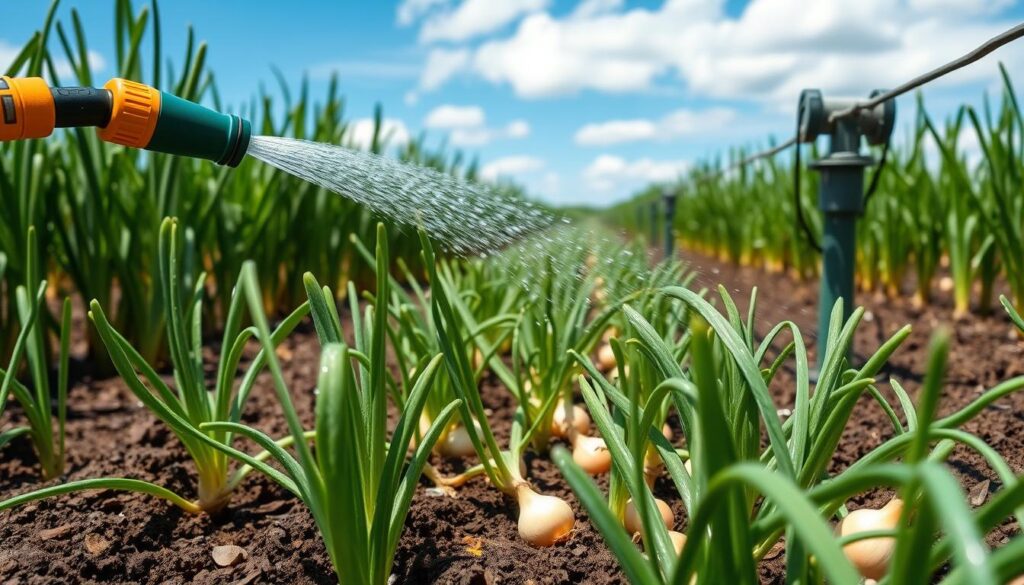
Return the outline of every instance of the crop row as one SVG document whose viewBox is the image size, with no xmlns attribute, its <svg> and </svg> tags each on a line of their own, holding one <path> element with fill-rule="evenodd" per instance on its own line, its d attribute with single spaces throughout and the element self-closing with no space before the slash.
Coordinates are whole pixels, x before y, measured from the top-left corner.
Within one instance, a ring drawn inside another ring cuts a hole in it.
<svg viewBox="0 0 1024 585">
<path fill-rule="evenodd" d="M 272 327 L 265 316 L 256 263 L 244 262 L 228 305 L 215 377 L 207 383 L 202 356 L 204 277 L 189 271 L 189 241 L 177 220 L 166 219 L 159 233 L 158 285 L 174 379 L 168 383 L 109 320 L 102 302 L 92 301 L 89 319 L 128 388 L 177 437 L 196 465 L 195 494 L 180 494 L 136 478 L 98 478 L 47 485 L 0 501 L 0 510 L 78 490 L 108 489 L 144 492 L 199 515 L 229 507 L 234 490 L 253 472 L 264 474 L 309 506 L 341 583 L 386 583 L 410 503 L 423 481 L 449 493 L 483 478 L 517 504 L 519 537 L 535 546 L 559 546 L 574 535 L 575 510 L 558 498 L 538 493 L 521 467 L 526 450 L 555 461 L 632 583 L 756 582 L 759 562 L 784 536 L 788 579 L 845 583 L 887 576 L 890 583 L 914 583 L 949 562 L 948 583 L 1002 583 L 1024 570 L 1020 538 L 991 553 L 983 542 L 986 532 L 1024 509 L 1024 486 L 998 452 L 960 428 L 989 405 L 1024 386 L 1024 377 L 1000 383 L 952 415 L 936 418 L 949 340 L 937 334 L 916 404 L 894 379 L 886 397 L 874 378 L 910 333 L 901 328 L 860 366 L 846 360 L 864 310 L 842 323 L 842 305 L 836 305 L 823 368 L 812 384 L 802 333 L 792 322 L 778 323 L 762 340 L 755 339 L 756 291 L 744 316 L 722 288 L 716 310 L 705 291 L 690 291 L 686 269 L 672 262 L 648 268 L 644 254 L 581 234 L 564 234 L 548 245 L 529 246 L 484 260 L 446 260 L 435 257 L 429 240 L 420 236 L 425 275 L 418 275 L 399 260 L 395 276 L 386 230 L 379 225 L 371 250 L 356 238 L 354 246 L 376 279 L 361 297 L 349 281 L 349 337 L 335 302 L 336 294 L 307 273 L 301 282 L 308 299 Z M 0 444 L 26 434 L 36 447 L 44 479 L 61 475 L 63 464 L 69 318 L 57 338 L 59 408 L 51 408 L 46 353 L 48 338 L 38 319 L 47 283 L 16 289 L 22 329 L 0 390 L 0 405 L 10 391 L 29 423 L 0 435 Z M 302 427 L 274 349 L 309 315 L 323 347 L 314 427 Z M 834 472 L 831 461 L 860 398 L 875 400 L 889 416 L 892 437 L 842 471 Z M 973 510 L 944 460 L 960 445 L 986 459 L 1003 485 L 988 502 Z M 268 371 L 290 433 L 273 438 L 241 422 L 240 415 L 261 371 Z M 494 420 L 479 395 L 484 377 L 496 378 L 517 404 L 512 421 Z M 897 495 L 881 510 L 846 511 L 849 497 L 888 487 Z M 792 369 L 790 410 L 781 415 L 769 388 L 783 369 Z M 477 463 L 458 476 L 446 476 L 430 463 L 434 457 L 460 457 Z M 650 489 L 663 476 L 686 512 L 680 519 Z M 495 427 L 511 423 L 508 443 L 498 442 Z M 241 357 L 254 342 L 260 350 L 244 369 Z M 589 476 L 611 473 L 606 493 Z M 25 384 L 14 376 L 24 358 L 29 367 Z M 388 429 L 388 404 L 401 415 Z M 665 424 L 673 414 L 678 420 L 679 436 Z"/>
<path fill-rule="evenodd" d="M 986 97 L 982 110 L 963 105 L 942 125 L 928 115 L 920 96 L 907 136 L 896 137 L 889 150 L 874 193 L 865 202 L 865 210 L 858 222 L 856 280 L 862 291 L 880 291 L 892 299 L 910 291 L 918 305 L 930 303 L 936 289 L 953 296 L 956 316 L 964 316 L 973 309 L 982 314 L 993 309 L 996 279 L 1005 278 L 1018 309 L 1024 301 L 1024 198 L 1019 197 L 1024 146 L 1024 121 L 1012 82 L 1003 68 L 1001 98 L 996 105 Z M 794 197 L 793 164 L 777 156 L 716 177 L 717 165 L 705 165 L 674 187 L 678 195 L 675 228 L 684 246 L 733 263 L 762 267 L 770 271 L 791 271 L 800 278 L 812 278 L 818 274 L 820 257 L 797 221 L 797 201 L 816 241 L 820 241 L 820 214 L 817 210 L 818 173 L 802 167 L 800 197 Z M 653 187 L 632 201 L 609 212 L 632 221 L 634 229 L 649 221 L 645 210 L 636 214 L 623 207 L 645 206 L 659 199 L 661 187 Z M 868 168 L 866 185 L 876 172 Z"/>
<path fill-rule="evenodd" d="M 189 272 L 207 270 L 214 303 L 205 308 L 211 327 L 223 325 L 242 262 L 252 260 L 259 268 L 264 307 L 271 312 L 295 305 L 302 295 L 301 274 L 309 269 L 342 291 L 347 278 L 362 282 L 370 277 L 355 258 L 350 236 L 371 237 L 377 219 L 369 211 L 347 199 L 251 160 L 232 170 L 189 159 L 123 148 L 100 141 L 92 129 L 64 130 L 50 139 L 9 143 L 0 150 L 0 282 L 7 297 L 0 304 L 0 356 L 9 356 L 17 331 L 13 291 L 32 272 L 48 276 L 50 298 L 77 294 L 84 305 L 96 298 L 107 310 L 110 319 L 147 359 L 168 355 L 162 345 L 164 321 L 155 279 L 159 224 L 164 217 L 176 216 L 190 245 Z M 207 65 L 207 44 L 196 42 L 191 28 L 179 68 L 164 62 L 159 6 L 156 1 L 136 12 L 129 0 L 114 2 L 115 75 L 146 82 L 189 100 L 206 102 L 221 111 L 215 75 Z M 347 120 L 337 78 L 332 80 L 322 100 L 314 100 L 305 81 L 294 96 L 280 75 L 280 99 L 264 92 L 239 109 L 259 134 L 291 137 L 356 147 L 353 125 Z M 70 10 L 70 24 L 56 19 L 58 3 L 54 0 L 46 20 L 6 71 L 6 75 L 47 76 L 54 85 L 96 85 L 88 60 L 89 46 L 78 12 Z M 426 147 L 425 136 L 395 147 L 402 161 L 428 166 L 475 182 L 478 166 L 460 153 Z M 361 145 L 377 153 L 385 149 L 391 137 L 382 131 L 382 112 L 378 106 L 369 145 Z M 391 244 L 401 256 L 411 258 L 416 238 L 396 231 Z M 92 358 L 110 368 L 97 337 L 90 335 Z M 34 266 L 26 266 L 28 244 L 38 248 Z M 71 77 L 59 75 L 57 61 L 70 62 Z M 51 328 L 57 320 L 45 312 L 40 318 Z M 35 226 L 35 242 L 29 242 L 29 229 Z"/>
</svg>

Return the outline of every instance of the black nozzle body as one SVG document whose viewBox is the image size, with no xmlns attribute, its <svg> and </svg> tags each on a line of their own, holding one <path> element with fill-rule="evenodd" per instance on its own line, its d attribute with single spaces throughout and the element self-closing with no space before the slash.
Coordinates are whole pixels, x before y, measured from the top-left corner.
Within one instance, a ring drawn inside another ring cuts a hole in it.
<svg viewBox="0 0 1024 585">
<path fill-rule="evenodd" d="M 54 100 L 55 114 L 55 127 L 59 128 L 78 127 L 105 127 L 110 122 L 113 104 L 113 97 L 110 90 L 84 87 L 73 87 L 69 88 L 52 88 L 51 92 Z"/>
</svg>

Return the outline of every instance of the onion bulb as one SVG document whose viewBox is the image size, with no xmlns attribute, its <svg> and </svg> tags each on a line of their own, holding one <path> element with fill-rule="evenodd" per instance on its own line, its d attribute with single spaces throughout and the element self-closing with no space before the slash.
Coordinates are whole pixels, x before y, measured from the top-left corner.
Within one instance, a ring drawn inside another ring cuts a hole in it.
<svg viewBox="0 0 1024 585">
<path fill-rule="evenodd" d="M 659 453 L 653 445 L 646 450 L 643 462 L 643 470 L 645 481 L 649 488 L 653 489 L 655 483 L 661 472 L 663 462 Z"/>
<path fill-rule="evenodd" d="M 623 524 L 627 531 L 631 534 L 642 532 L 642 520 L 631 499 L 627 501 L 623 518 Z M 665 527 L 670 530 L 674 527 L 674 515 L 667 503 L 660 499 L 655 498 L 655 502 Z"/>
<path fill-rule="evenodd" d="M 583 470 L 592 475 L 599 475 L 608 472 L 611 467 L 611 456 L 604 439 L 577 434 L 573 441 L 573 459 Z"/>
<path fill-rule="evenodd" d="M 442 440 L 438 444 L 438 450 L 443 456 L 451 458 L 471 457 L 475 452 L 474 446 L 467 430 L 463 425 L 458 425 L 448 431 Z M 473 421 L 479 433 L 482 432 L 479 422 Z"/>
<path fill-rule="evenodd" d="M 866 538 L 843 546 L 843 553 L 866 579 L 881 579 L 886 572 L 895 548 L 895 539 L 891 537 Z M 881 509 L 861 509 L 853 511 L 844 518 L 839 527 L 839 536 L 846 536 L 860 532 L 892 529 L 897 526 L 903 507 L 902 499 L 894 498 Z"/>
<path fill-rule="evenodd" d="M 668 534 L 671 540 L 677 556 L 681 555 L 687 539 L 686 534 L 677 531 L 669 530 Z"/>
<path fill-rule="evenodd" d="M 538 494 L 525 482 L 517 485 L 516 494 L 520 510 L 517 527 L 520 537 L 532 546 L 545 547 L 563 542 L 569 538 L 575 523 L 574 513 L 569 505 L 560 498 Z"/>
<path fill-rule="evenodd" d="M 603 372 L 607 372 L 616 368 L 617 363 L 615 355 L 611 345 L 606 343 L 599 348 L 597 355 L 599 368 Z"/>
<path fill-rule="evenodd" d="M 566 417 L 566 409 L 563 404 L 556 408 L 552 419 L 551 434 L 556 437 L 563 438 L 569 436 L 569 427 Z M 578 405 L 572 405 L 572 425 L 577 433 L 585 434 L 589 432 L 591 420 L 587 411 Z"/>
</svg>

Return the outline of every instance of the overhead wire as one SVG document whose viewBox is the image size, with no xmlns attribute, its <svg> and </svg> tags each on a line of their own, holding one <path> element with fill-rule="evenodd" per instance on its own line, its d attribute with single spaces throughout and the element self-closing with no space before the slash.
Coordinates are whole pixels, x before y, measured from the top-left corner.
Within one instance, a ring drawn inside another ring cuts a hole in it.
<svg viewBox="0 0 1024 585">
<path fill-rule="evenodd" d="M 998 49 L 1024 36 L 1024 23 L 1021 23 L 988 40 L 969 52 L 928 72 L 864 101 L 859 101 L 848 107 L 831 113 L 828 118 L 830 124 L 840 119 L 857 115 L 864 110 L 869 110 L 976 62 Z M 821 247 L 804 217 L 800 192 L 800 171 L 801 151 L 799 142 L 801 111 L 797 117 L 797 133 L 787 140 L 777 145 L 745 157 L 720 170 L 700 176 L 691 182 L 691 186 L 697 186 L 711 182 L 759 160 L 771 158 L 793 146 L 797 146 L 794 158 L 794 187 L 793 194 L 797 221 L 811 246 L 820 253 Z M 879 184 L 880 176 L 886 164 L 889 152 L 890 142 L 888 137 L 883 145 L 879 163 L 871 177 L 864 199 L 864 205 L 868 203 L 876 191 Z"/>
</svg>

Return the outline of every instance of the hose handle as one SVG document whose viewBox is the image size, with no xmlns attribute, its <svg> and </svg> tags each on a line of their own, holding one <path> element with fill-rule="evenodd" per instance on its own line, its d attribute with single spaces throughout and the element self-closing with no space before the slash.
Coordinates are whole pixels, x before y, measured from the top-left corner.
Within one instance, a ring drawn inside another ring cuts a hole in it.
<svg viewBox="0 0 1024 585">
<path fill-rule="evenodd" d="M 49 85 L 40 77 L 19 78 L 0 76 L 0 142 L 48 137 L 56 126 L 56 110 L 54 100 Z"/>
<path fill-rule="evenodd" d="M 251 137 L 251 124 L 237 115 L 223 114 L 144 84 L 124 79 L 111 79 L 101 88 L 51 88 L 42 77 L 22 78 L 0 77 L 0 142 L 48 137 L 56 127 L 97 127 L 99 139 L 129 147 L 210 160 L 222 165 L 237 166 L 244 157 Z"/>
</svg>

